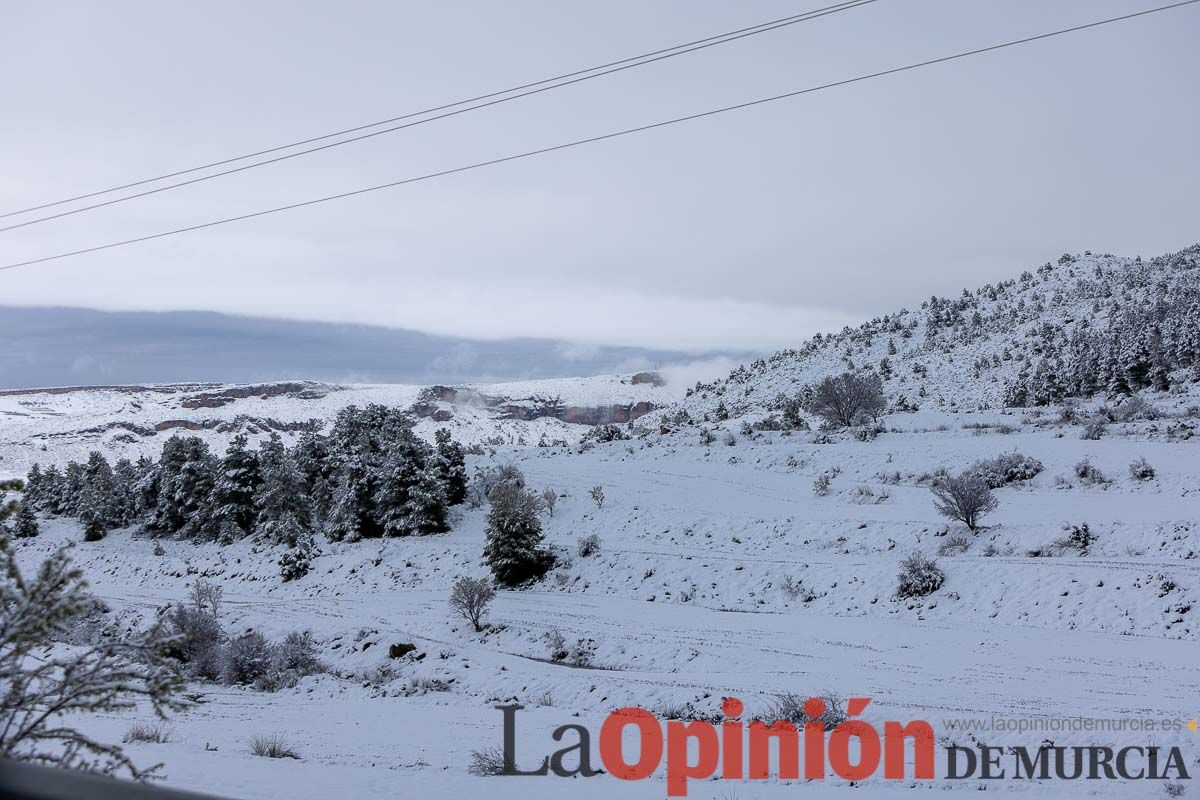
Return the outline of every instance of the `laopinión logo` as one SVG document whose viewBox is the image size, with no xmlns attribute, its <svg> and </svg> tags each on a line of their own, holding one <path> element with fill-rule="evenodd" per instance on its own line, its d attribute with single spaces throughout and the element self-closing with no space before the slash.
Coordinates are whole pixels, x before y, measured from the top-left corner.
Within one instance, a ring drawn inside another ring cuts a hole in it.
<svg viewBox="0 0 1200 800">
<path fill-rule="evenodd" d="M 783 780 L 824 780 L 831 776 L 848 781 L 861 781 L 879 775 L 888 780 L 916 779 L 1115 780 L 1153 780 L 1190 779 L 1180 748 L 1147 746 L 1109 747 L 1104 746 L 1058 747 L 1044 743 L 1035 747 L 947 746 L 942 770 L 938 773 L 934 730 L 926 720 L 884 721 L 882 734 L 872 724 L 858 718 L 870 704 L 870 698 L 849 698 L 844 721 L 828 729 L 820 720 L 827 711 L 825 700 L 811 697 L 802 707 L 807 722 L 799 726 L 787 720 L 743 722 L 744 704 L 731 696 L 722 702 L 723 720 L 661 721 L 643 707 L 624 707 L 609 713 L 599 731 L 599 754 L 603 769 L 592 767 L 591 731 L 581 724 L 561 725 L 552 732 L 553 741 L 568 744 L 545 756 L 537 769 L 521 770 L 516 763 L 517 712 L 525 707 L 517 704 L 495 706 L 503 715 L 503 775 L 589 777 L 605 773 L 622 780 L 646 780 L 665 764 L 668 797 L 686 797 L 690 780 L 710 779 L 752 780 L 772 778 L 771 751 L 777 753 L 774 775 Z M 627 761 L 623 744 L 627 733 L 637 733 L 637 760 Z"/>
</svg>

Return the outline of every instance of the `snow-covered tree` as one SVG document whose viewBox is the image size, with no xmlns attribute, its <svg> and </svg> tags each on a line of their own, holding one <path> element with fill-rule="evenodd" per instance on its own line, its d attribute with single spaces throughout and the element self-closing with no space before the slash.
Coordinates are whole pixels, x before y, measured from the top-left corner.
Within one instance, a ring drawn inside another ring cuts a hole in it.
<svg viewBox="0 0 1200 800">
<path fill-rule="evenodd" d="M 278 434 L 273 432 L 268 440 L 261 445 L 258 455 L 258 465 L 261 481 L 254 496 L 254 506 L 256 510 L 256 528 L 258 535 L 271 542 L 294 546 L 311 531 L 311 519 L 307 499 L 303 493 L 301 478 Z"/>
<path fill-rule="evenodd" d="M 72 727 L 69 721 L 78 714 L 123 712 L 145 701 L 158 716 L 185 709 L 189 703 L 180 696 L 185 683 L 166 651 L 166 638 L 159 623 L 140 636 L 122 640 L 112 640 L 57 655 L 48 647 L 65 636 L 71 620 L 91 606 L 81 572 L 71 565 L 65 550 L 59 550 L 42 563 L 36 575 L 27 579 L 18 567 L 10 540 L 0 535 L 0 688 L 0 758 L 112 775 L 123 772 L 138 780 L 150 777 L 156 768 L 142 769 L 136 766 L 119 745 L 100 741 Z"/>
<path fill-rule="evenodd" d="M 13 538 L 32 538 L 37 536 L 39 532 L 38 522 L 31 503 L 27 500 L 21 504 L 13 518 L 12 529 Z"/>
<path fill-rule="evenodd" d="M 237 434 L 231 441 L 221 462 L 213 490 L 216 512 L 221 518 L 235 526 L 242 536 L 253 533 L 258 512 L 254 499 L 261 483 L 258 456 L 246 446 L 248 441 L 246 434 Z"/>
<path fill-rule="evenodd" d="M 539 515 L 540 501 L 534 493 L 512 483 L 502 483 L 495 487 L 490 494 L 491 506 L 486 523 L 486 541 L 483 554 L 484 562 L 490 569 L 497 582 L 506 586 L 516 586 L 541 577 L 553 563 L 553 556 L 542 548 L 543 535 Z"/>
</svg>

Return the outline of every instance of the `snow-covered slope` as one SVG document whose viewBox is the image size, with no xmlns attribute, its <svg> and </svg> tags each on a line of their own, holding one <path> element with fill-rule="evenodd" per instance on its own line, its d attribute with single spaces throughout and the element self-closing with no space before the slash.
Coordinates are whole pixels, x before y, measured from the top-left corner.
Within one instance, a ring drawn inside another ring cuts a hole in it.
<svg viewBox="0 0 1200 800">
<path fill-rule="evenodd" d="M 1094 254 L 1065 255 L 1013 279 L 962 292 L 958 298 L 932 298 L 916 310 L 902 309 L 840 332 L 815 337 L 799 346 L 737 368 L 725 379 L 693 385 L 680 406 L 696 419 L 713 418 L 721 402 L 731 416 L 768 413 L 778 407 L 781 396 L 793 396 L 805 385 L 847 370 L 872 369 L 884 379 L 885 394 L 893 403 L 902 398 L 913 406 L 965 410 L 1001 407 L 1006 389 L 1024 376 L 1057 367 L 1060 379 L 1071 369 L 1072 342 L 1083 333 L 1110 334 L 1109 325 L 1131 328 L 1111 331 L 1128 349 L 1151 344 L 1142 340 L 1162 320 L 1164 336 L 1174 337 L 1194 354 L 1200 346 L 1200 244 L 1150 260 Z"/>
</svg>

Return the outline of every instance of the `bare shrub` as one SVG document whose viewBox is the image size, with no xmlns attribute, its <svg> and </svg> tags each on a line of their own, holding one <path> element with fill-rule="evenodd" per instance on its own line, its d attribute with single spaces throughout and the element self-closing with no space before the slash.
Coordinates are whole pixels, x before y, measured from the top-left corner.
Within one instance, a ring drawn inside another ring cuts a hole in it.
<svg viewBox="0 0 1200 800">
<path fill-rule="evenodd" d="M 605 500 L 605 495 L 603 487 L 599 485 L 595 485 L 589 491 L 589 495 L 598 509 L 601 509 Z"/>
<path fill-rule="evenodd" d="M 543 506 L 548 512 L 551 517 L 553 517 L 555 509 L 559 496 L 555 490 L 551 488 L 545 488 L 541 494 L 541 501 Z"/>
<path fill-rule="evenodd" d="M 877 504 L 885 502 L 890 498 L 890 494 L 885 490 L 881 490 L 877 492 L 866 485 L 858 485 L 851 491 L 850 496 L 852 502 L 859 504 Z"/>
<path fill-rule="evenodd" d="M 1144 457 L 1140 457 L 1129 465 L 1129 473 L 1132 478 L 1137 481 L 1148 481 L 1154 479 L 1156 475 L 1155 469 L 1148 463 Z"/>
<path fill-rule="evenodd" d="M 806 409 L 820 416 L 833 427 L 849 427 L 878 416 L 887 408 L 882 392 L 882 382 L 876 374 L 861 375 L 845 372 L 840 375 L 827 377 L 813 387 L 812 396 Z"/>
<path fill-rule="evenodd" d="M 256 735 L 251 741 L 251 753 L 256 756 L 280 759 L 285 758 L 298 760 L 301 758 L 298 752 L 288 744 L 281 734 L 276 733 L 268 735 Z"/>
<path fill-rule="evenodd" d="M 935 561 L 915 552 L 902 562 L 898 576 L 897 596 L 902 598 L 907 597 L 920 597 L 930 594 L 940 588 L 944 582 L 945 578 L 944 574 Z"/>
<path fill-rule="evenodd" d="M 971 543 L 971 539 L 964 535 L 955 535 L 947 538 L 944 542 L 939 545 L 937 553 L 940 556 L 948 556 L 959 555 L 965 553 L 969 550 Z"/>
<path fill-rule="evenodd" d="M 578 539 L 577 544 L 577 553 L 579 557 L 584 558 L 600 554 L 601 550 L 601 542 L 600 537 L 596 534 L 589 534 Z"/>
<path fill-rule="evenodd" d="M 483 578 L 472 578 L 464 576 L 459 578 L 453 585 L 449 600 L 450 607 L 472 625 L 477 633 L 483 630 L 481 622 L 496 594 L 491 582 Z"/>
<path fill-rule="evenodd" d="M 223 595 L 223 587 L 200 578 L 192 585 L 189 598 L 196 610 L 210 612 L 214 617 L 218 616 L 220 603 Z"/>
<path fill-rule="evenodd" d="M 493 776 L 505 774 L 506 760 L 503 749 L 498 747 L 492 747 L 471 752 L 471 759 L 468 768 L 469 773 L 476 776 Z"/>
<path fill-rule="evenodd" d="M 804 704 L 809 698 L 798 694 L 788 693 L 777 695 L 760 718 L 764 722 L 771 723 L 781 721 L 791 722 L 801 728 L 805 724 L 811 722 L 820 722 L 827 732 L 848 719 L 844 709 L 844 703 L 837 693 L 828 691 L 819 696 L 824 705 L 824 710 L 820 715 L 813 717 L 805 713 Z"/>
<path fill-rule="evenodd" d="M 965 473 L 957 477 L 947 477 L 938 480 L 930 487 L 935 499 L 935 508 L 939 514 L 951 519 L 963 522 L 972 531 L 977 530 L 981 517 L 995 510 L 998 506 L 998 501 L 985 480 L 974 474 Z"/>
<path fill-rule="evenodd" d="M 165 743 L 171 740 L 170 731 L 162 724 L 138 722 L 131 725 L 124 735 L 122 743 Z"/>
<path fill-rule="evenodd" d="M 801 581 L 795 579 L 790 575 L 785 575 L 781 583 L 781 590 L 785 596 L 790 600 L 799 600 L 806 603 L 812 602 L 817 596 Z"/>
</svg>

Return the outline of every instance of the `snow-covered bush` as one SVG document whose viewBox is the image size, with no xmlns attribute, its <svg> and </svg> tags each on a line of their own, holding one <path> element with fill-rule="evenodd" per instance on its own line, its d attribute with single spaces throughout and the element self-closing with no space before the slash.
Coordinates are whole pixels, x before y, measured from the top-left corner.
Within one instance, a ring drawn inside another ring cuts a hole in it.
<svg viewBox="0 0 1200 800">
<path fill-rule="evenodd" d="M 909 597 L 920 597 L 930 594 L 940 588 L 944 582 L 945 578 L 944 574 L 935 561 L 919 553 L 914 553 L 902 562 L 898 576 L 897 596 L 902 598 Z"/>
<path fill-rule="evenodd" d="M 938 480 L 930 487 L 935 499 L 935 508 L 939 514 L 951 519 L 963 522 L 972 531 L 977 530 L 980 518 L 998 507 L 998 502 L 986 480 L 973 473 L 964 473 L 957 477 L 946 477 Z"/>
<path fill-rule="evenodd" d="M 1107 418 L 1102 415 L 1096 415 L 1087 422 L 1084 426 L 1080 436 L 1081 440 L 1097 440 L 1101 439 L 1106 431 L 1107 425 Z"/>
<path fill-rule="evenodd" d="M 1100 469 L 1091 464 L 1089 459 L 1086 457 L 1074 466 L 1074 472 L 1077 478 L 1087 485 L 1101 485 L 1109 483 L 1108 479 L 1104 475 Z"/>
<path fill-rule="evenodd" d="M 600 537 L 596 534 L 590 534 L 577 539 L 577 553 L 579 557 L 584 558 L 597 555 L 601 552 L 601 542 Z"/>
<path fill-rule="evenodd" d="M 206 655 L 219 648 L 224 635 L 217 618 L 209 612 L 184 604 L 176 604 L 169 613 L 169 625 L 174 638 L 170 646 L 170 654 L 194 673 Z"/>
<path fill-rule="evenodd" d="M 1015 451 L 1001 454 L 989 459 L 980 460 L 971 466 L 968 471 L 982 478 L 990 489 L 1000 488 L 1010 483 L 1028 480 L 1034 477 L 1043 470 L 1043 464 L 1036 459 Z"/>
<path fill-rule="evenodd" d="M 1129 465 L 1129 473 L 1132 478 L 1137 481 L 1146 481 L 1154 479 L 1156 474 L 1155 469 L 1148 463 L 1144 457 L 1140 457 Z"/>
<path fill-rule="evenodd" d="M 261 633 L 251 631 L 230 641 L 225 649 L 223 669 L 223 679 L 230 684 L 250 684 L 267 675 L 271 668 L 274 656 L 274 647 Z"/>
<path fill-rule="evenodd" d="M 827 473 L 822 473 L 814 480 L 813 487 L 814 494 L 818 496 L 827 496 L 830 490 L 831 478 Z"/>
<path fill-rule="evenodd" d="M 316 545 L 315 540 L 311 535 L 305 535 L 296 542 L 295 546 L 286 551 L 277 562 L 280 570 L 280 577 L 284 583 L 302 578 L 310 572 L 312 565 L 312 560 L 321 552 Z"/>
<path fill-rule="evenodd" d="M 461 616 L 472 625 L 476 632 L 483 631 L 481 622 L 490 604 L 496 596 L 496 592 L 490 582 L 482 578 L 474 578 L 463 576 L 456 581 L 452 588 L 449 600 L 450 608 Z"/>
<path fill-rule="evenodd" d="M 605 502 L 605 495 L 603 487 L 599 485 L 594 485 L 589 491 L 589 496 L 600 510 Z"/>
<path fill-rule="evenodd" d="M 1043 552 L 1031 551 L 1031 554 L 1049 554 L 1060 555 L 1071 550 L 1081 555 L 1086 555 L 1092 544 L 1098 539 L 1097 535 L 1091 532 L 1086 522 L 1079 525 L 1069 525 L 1070 530 L 1067 535 L 1056 540 Z"/>
<path fill-rule="evenodd" d="M 631 438 L 620 426 L 611 423 L 592 427 L 581 437 L 581 441 L 590 442 L 605 443 L 615 441 L 627 440 Z"/>
</svg>

